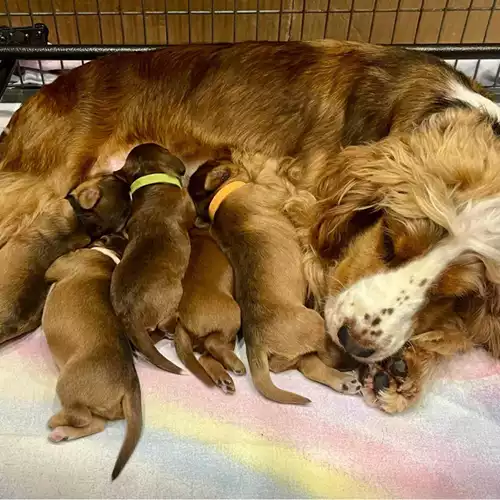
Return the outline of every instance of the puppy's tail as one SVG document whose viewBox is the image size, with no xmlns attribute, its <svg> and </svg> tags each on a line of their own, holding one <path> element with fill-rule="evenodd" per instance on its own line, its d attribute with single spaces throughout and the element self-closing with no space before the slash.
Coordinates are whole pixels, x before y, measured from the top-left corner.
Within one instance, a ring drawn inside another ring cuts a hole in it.
<svg viewBox="0 0 500 500">
<path fill-rule="evenodd" d="M 133 325 L 129 325 L 124 321 L 125 330 L 134 347 L 142 354 L 153 364 L 159 368 L 165 371 L 177 374 L 182 373 L 182 369 L 166 358 L 157 350 L 149 334 L 145 331 L 137 332 Z"/>
<path fill-rule="evenodd" d="M 270 374 L 268 358 L 267 354 L 263 348 L 251 345 L 247 343 L 247 354 L 253 382 L 258 391 L 266 398 L 279 403 L 290 404 L 305 405 L 311 401 L 304 397 L 294 393 L 280 389 L 273 384 Z"/>
<path fill-rule="evenodd" d="M 174 341 L 176 351 L 178 356 L 185 366 L 199 379 L 207 386 L 213 386 L 215 385 L 213 381 L 208 375 L 194 354 L 191 339 L 188 333 L 179 321 L 176 326 Z"/>
<path fill-rule="evenodd" d="M 127 424 L 126 435 L 115 464 L 112 474 L 112 480 L 115 480 L 121 472 L 135 449 L 138 443 L 142 433 L 143 422 L 142 415 L 141 393 L 139 381 L 136 377 L 130 390 L 126 392 L 122 401 L 123 412 Z"/>
</svg>

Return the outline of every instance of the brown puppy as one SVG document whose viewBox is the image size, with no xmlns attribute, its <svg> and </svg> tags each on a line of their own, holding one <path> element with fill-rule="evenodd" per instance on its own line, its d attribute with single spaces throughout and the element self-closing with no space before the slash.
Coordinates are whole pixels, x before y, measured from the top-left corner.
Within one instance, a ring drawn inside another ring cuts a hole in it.
<svg viewBox="0 0 500 500">
<path fill-rule="evenodd" d="M 227 258 L 207 230 L 194 229 L 190 232 L 191 240 L 191 252 L 189 264 L 182 283 L 183 293 L 179 308 L 179 317 L 175 332 L 175 347 L 178 355 L 188 369 L 204 382 L 210 385 L 212 381 L 225 392 L 235 392 L 234 382 L 226 370 L 230 370 L 239 376 L 246 373 L 244 365 L 234 352 L 235 340 L 241 324 L 239 307 L 233 297 L 233 270 Z M 193 348 L 203 354 L 198 361 L 193 353 Z"/>
<path fill-rule="evenodd" d="M 81 184 L 64 199 L 53 200 L 29 227 L 18 233 L 0 249 L 0 343 L 33 330 L 40 325 L 43 306 L 48 289 L 45 279 L 45 273 L 51 264 L 60 256 L 74 249 L 87 245 L 92 239 L 106 232 L 121 229 L 124 225 L 130 210 L 130 201 L 127 184 L 113 176 L 102 176 Z"/>
<path fill-rule="evenodd" d="M 109 295 L 111 277 L 125 242 L 124 237 L 113 235 L 104 239 L 93 247 L 79 250 L 60 257 L 49 269 L 46 275 L 47 281 L 54 283 L 46 302 L 42 325 L 52 354 L 61 372 L 56 389 L 63 409 L 51 418 L 48 425 L 52 430 L 49 439 L 55 442 L 79 438 L 103 431 L 105 427 L 105 421 L 125 418 L 127 422 L 126 436 L 112 473 L 112 480 L 117 477 L 127 462 L 139 441 L 142 430 L 142 415 L 140 387 L 130 346 L 122 331 L 122 327 L 112 308 Z"/>
<path fill-rule="evenodd" d="M 182 296 L 182 280 L 189 261 L 190 245 L 188 231 L 194 222 L 195 214 L 194 206 L 186 190 L 181 188 L 180 179 L 186 169 L 181 161 L 159 146 L 152 144 L 146 144 L 137 147 L 132 151 L 119 175 L 129 183 L 133 192 L 132 214 L 126 228 L 129 241 L 122 260 L 114 272 L 111 287 L 111 295 L 113 306 L 134 346 L 155 365 L 167 371 L 180 374 L 180 369 L 158 352 L 150 336 L 156 329 L 167 335 L 170 326 L 175 327 L 177 309 Z M 145 185 L 134 191 L 136 184 L 150 181 L 154 183 Z"/>
<path fill-rule="evenodd" d="M 307 285 L 301 263 L 302 256 L 295 230 L 289 221 L 276 207 L 281 205 L 282 195 L 277 189 L 259 184 L 259 177 L 250 181 L 247 171 L 234 165 L 221 165 L 208 173 L 205 183 L 206 192 L 217 191 L 209 206 L 209 215 L 213 219 L 212 233 L 232 264 L 235 274 L 235 294 L 241 309 L 243 331 L 252 378 L 256 387 L 265 397 L 281 403 L 302 404 L 309 402 L 306 398 L 277 388 L 271 380 L 269 369 L 275 372 L 296 368 L 308 378 L 329 386 L 337 391 L 352 394 L 359 392 L 360 384 L 352 374 L 340 372 L 332 367 L 332 357 L 327 352 L 324 322 L 317 312 L 305 306 Z"/>
</svg>

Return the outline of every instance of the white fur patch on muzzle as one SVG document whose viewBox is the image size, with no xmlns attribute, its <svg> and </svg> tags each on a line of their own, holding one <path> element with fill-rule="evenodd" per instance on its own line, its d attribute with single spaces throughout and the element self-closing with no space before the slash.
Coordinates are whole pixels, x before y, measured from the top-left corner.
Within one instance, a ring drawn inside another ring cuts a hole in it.
<svg viewBox="0 0 500 500">
<path fill-rule="evenodd" d="M 431 200 L 440 210 L 443 225 L 449 231 L 449 235 L 426 254 L 396 269 L 373 275 L 362 279 L 336 296 L 328 298 L 325 305 L 325 318 L 328 333 L 339 346 L 345 347 L 345 339 L 339 339 L 338 331 L 344 326 L 348 328 L 352 345 L 360 344 L 360 351 L 367 347 L 368 356 L 358 357 L 354 351 L 350 353 L 360 361 L 371 362 L 382 360 L 397 352 L 412 335 L 415 315 L 424 307 L 427 301 L 429 289 L 447 268 L 451 262 L 464 253 L 472 253 L 482 260 L 490 274 L 498 273 L 500 262 L 500 196 L 464 204 L 457 209 L 444 203 Z M 347 332 L 344 327 L 342 338 Z"/>
</svg>

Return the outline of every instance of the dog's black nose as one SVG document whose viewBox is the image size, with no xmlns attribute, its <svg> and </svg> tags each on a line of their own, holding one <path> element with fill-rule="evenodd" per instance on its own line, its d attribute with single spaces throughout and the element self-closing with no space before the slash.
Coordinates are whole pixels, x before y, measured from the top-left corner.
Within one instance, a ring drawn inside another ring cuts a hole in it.
<svg viewBox="0 0 500 500">
<path fill-rule="evenodd" d="M 343 325 L 338 332 L 338 338 L 340 343 L 346 351 L 348 353 L 353 356 L 357 357 L 366 358 L 372 355 L 376 349 L 366 348 L 360 345 L 351 337 L 348 325 Z"/>
<path fill-rule="evenodd" d="M 339 341 L 344 348 L 346 348 L 346 344 L 347 345 L 350 338 L 349 332 L 349 328 L 345 325 L 344 325 L 339 329 L 338 333 L 338 337 Z"/>
</svg>

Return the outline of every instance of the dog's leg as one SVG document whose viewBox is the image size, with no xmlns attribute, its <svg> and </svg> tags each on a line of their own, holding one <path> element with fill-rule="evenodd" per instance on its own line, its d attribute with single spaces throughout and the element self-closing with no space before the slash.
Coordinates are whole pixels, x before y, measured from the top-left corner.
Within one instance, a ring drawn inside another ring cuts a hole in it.
<svg viewBox="0 0 500 500">
<path fill-rule="evenodd" d="M 328 386 L 338 392 L 349 394 L 356 394 L 360 392 L 361 388 L 361 384 L 352 373 L 341 372 L 325 365 L 316 354 L 308 354 L 301 358 L 298 365 L 298 370 L 306 377 L 312 380 Z"/>
<path fill-rule="evenodd" d="M 236 355 L 233 349 L 225 342 L 221 338 L 222 334 L 219 332 L 210 334 L 206 338 L 204 344 L 206 350 L 227 369 L 230 370 L 237 375 L 243 375 L 246 373 L 246 369 L 241 360 Z"/>
<path fill-rule="evenodd" d="M 198 360 L 206 372 L 216 385 L 225 393 L 234 393 L 235 389 L 234 382 L 231 377 L 224 368 L 220 362 L 215 359 L 209 354 L 205 353 Z"/>
<path fill-rule="evenodd" d="M 65 425 L 56 427 L 49 435 L 49 440 L 53 442 L 58 442 L 76 439 L 101 432 L 105 429 L 106 420 L 100 417 L 92 416 L 91 421 L 88 425 L 81 427 L 76 427 Z"/>
<path fill-rule="evenodd" d="M 64 406 L 63 409 L 49 419 L 48 426 L 51 430 L 59 426 L 63 426 L 68 425 L 76 427 L 83 427 L 89 425 L 92 419 L 92 415 L 89 409 L 82 405 L 77 404 L 69 406 Z"/>
</svg>

